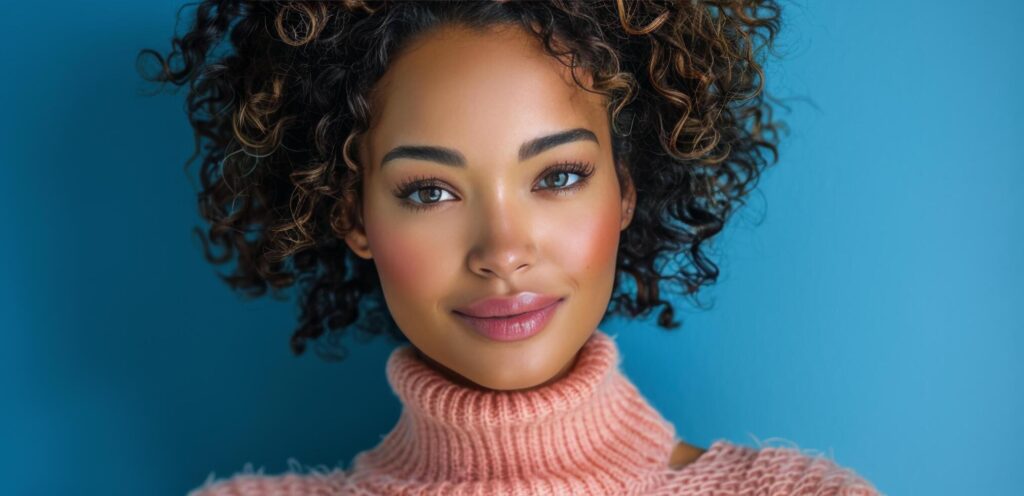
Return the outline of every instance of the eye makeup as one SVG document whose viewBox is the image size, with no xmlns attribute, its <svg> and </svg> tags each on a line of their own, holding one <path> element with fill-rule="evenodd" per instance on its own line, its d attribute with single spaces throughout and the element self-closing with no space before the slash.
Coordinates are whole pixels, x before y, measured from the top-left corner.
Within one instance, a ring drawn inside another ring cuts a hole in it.
<svg viewBox="0 0 1024 496">
<path fill-rule="evenodd" d="M 400 199 L 402 206 L 416 211 L 429 210 L 442 201 L 418 202 L 408 199 L 411 195 L 428 190 L 439 190 L 454 196 L 446 187 L 445 183 L 435 177 L 427 176 L 416 176 L 402 182 L 394 189 L 393 194 Z M 541 180 L 564 174 L 575 175 L 580 178 L 567 186 L 539 188 L 543 190 L 549 190 L 557 195 L 567 194 L 584 186 L 594 172 L 594 165 L 589 162 L 567 161 L 555 164 L 545 170 L 541 176 Z"/>
</svg>

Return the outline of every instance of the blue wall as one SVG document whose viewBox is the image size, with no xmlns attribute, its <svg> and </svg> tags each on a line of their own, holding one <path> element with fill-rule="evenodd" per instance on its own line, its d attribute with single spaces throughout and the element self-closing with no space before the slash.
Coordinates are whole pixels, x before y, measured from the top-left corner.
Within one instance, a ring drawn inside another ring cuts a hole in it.
<svg viewBox="0 0 1024 496">
<path fill-rule="evenodd" d="M 1024 302 L 1024 205 L 1017 191 L 1024 182 L 1024 160 L 1012 144 L 1023 133 L 1024 100 L 1017 91 L 1022 71 L 1014 33 L 1024 19 L 1024 5 L 1016 2 L 874 2 L 789 2 L 779 50 L 784 59 L 770 70 L 770 88 L 791 104 L 781 162 L 762 179 L 761 190 L 718 242 L 723 277 L 706 295 L 711 311 L 685 311 L 683 331 L 667 334 L 648 322 L 610 321 L 605 330 L 620 335 L 625 370 L 689 442 L 706 446 L 719 437 L 750 445 L 779 438 L 830 455 L 891 494 L 1011 494 L 1024 485 L 1017 448 L 1024 442 L 1021 306 Z M 0 18 L 3 68 L 3 107 L 0 179 L 0 258 L 0 309 L 6 344 L 0 347 L 0 473 L 13 494 L 184 494 L 214 471 L 219 479 L 241 470 L 247 461 L 271 474 L 285 470 L 291 457 L 306 465 L 334 465 L 375 444 L 397 419 L 399 407 L 383 376 L 388 343 L 350 344 L 359 353 L 340 365 L 288 354 L 287 341 L 297 314 L 293 302 L 245 301 L 221 285 L 190 232 L 197 220 L 193 191 L 181 167 L 193 146 L 179 93 L 149 97 L 133 66 L 139 48 L 167 49 L 178 2 L 64 2 L 55 7 L 13 3 Z"/>
</svg>

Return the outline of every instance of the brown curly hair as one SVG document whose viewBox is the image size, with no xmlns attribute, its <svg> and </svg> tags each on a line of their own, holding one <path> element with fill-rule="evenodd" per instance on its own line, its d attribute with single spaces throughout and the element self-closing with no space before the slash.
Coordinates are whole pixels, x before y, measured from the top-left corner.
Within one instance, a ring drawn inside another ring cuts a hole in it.
<svg viewBox="0 0 1024 496">
<path fill-rule="evenodd" d="M 341 336 L 351 326 L 370 336 L 385 332 L 399 342 L 407 341 L 387 312 L 374 263 L 356 256 L 344 243 L 344 236 L 361 218 L 361 171 L 349 147 L 371 122 L 370 91 L 393 59 L 413 38 L 445 24 L 481 29 L 499 24 L 518 25 L 539 38 L 548 54 L 568 62 L 578 85 L 577 67 L 589 72 L 594 90 L 606 95 L 613 137 L 613 153 L 621 184 L 625 171 L 637 190 L 637 214 L 620 239 L 613 297 L 605 314 L 645 315 L 659 306 L 658 325 L 677 329 L 672 303 L 662 299 L 661 282 L 674 283 L 697 304 L 697 289 L 718 279 L 718 266 L 704 254 L 707 242 L 754 187 L 762 170 L 778 160 L 778 131 L 785 125 L 774 120 L 764 86 L 763 49 L 771 48 L 780 24 L 780 6 L 773 0 L 454 1 L 402 2 L 274 2 L 210 0 L 199 2 L 189 31 L 173 38 L 168 56 L 150 49 L 141 50 L 137 62 L 146 80 L 189 87 L 185 108 L 195 135 L 195 151 L 184 168 L 202 154 L 198 207 L 209 228 L 196 227 L 207 261 L 220 265 L 238 258 L 234 272 L 218 275 L 233 288 L 253 298 L 271 289 L 273 298 L 282 299 L 281 290 L 297 285 L 301 290 L 299 323 L 290 340 L 294 355 L 303 354 L 308 339 L 318 343 L 318 355 L 331 360 L 345 357 Z M 160 71 L 146 76 L 142 63 L 146 54 L 155 57 Z M 226 53 L 214 54 L 226 34 L 231 41 Z M 659 260 L 677 261 L 675 269 L 659 270 Z M 636 288 L 631 291 L 621 274 L 628 274 Z"/>
</svg>

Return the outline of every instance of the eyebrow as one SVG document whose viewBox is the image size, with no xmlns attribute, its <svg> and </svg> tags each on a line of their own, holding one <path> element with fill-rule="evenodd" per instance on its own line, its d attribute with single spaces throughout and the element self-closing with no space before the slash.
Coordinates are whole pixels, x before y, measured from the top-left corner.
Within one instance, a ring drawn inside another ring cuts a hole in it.
<svg viewBox="0 0 1024 496">
<path fill-rule="evenodd" d="M 456 167 L 466 167 L 466 160 L 459 151 L 449 148 L 434 146 L 403 145 L 394 148 L 385 154 L 381 162 L 381 167 L 394 160 L 401 158 L 406 158 L 436 162 L 444 165 Z M 571 142 L 587 140 L 599 144 L 599 140 L 594 132 L 584 128 L 576 128 L 532 139 L 523 143 L 520 147 L 518 157 L 520 162 L 524 161 L 552 148 Z"/>
</svg>

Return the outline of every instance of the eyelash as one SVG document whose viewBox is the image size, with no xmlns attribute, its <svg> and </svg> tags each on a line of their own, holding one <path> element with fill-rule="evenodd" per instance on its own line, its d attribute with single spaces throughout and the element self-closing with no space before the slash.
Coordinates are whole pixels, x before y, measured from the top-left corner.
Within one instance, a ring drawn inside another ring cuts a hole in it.
<svg viewBox="0 0 1024 496">
<path fill-rule="evenodd" d="M 430 209 L 443 202 L 419 203 L 407 200 L 408 196 L 421 190 L 434 188 L 445 189 L 443 183 L 435 178 L 427 176 L 417 176 L 403 182 L 396 187 L 394 193 L 396 197 L 400 198 L 402 206 L 418 211 Z M 561 162 L 545 170 L 542 179 L 561 173 L 568 173 L 580 176 L 579 180 L 568 186 L 562 187 L 546 188 L 559 195 L 571 192 L 585 185 L 590 177 L 594 172 L 593 164 L 586 162 Z"/>
</svg>

